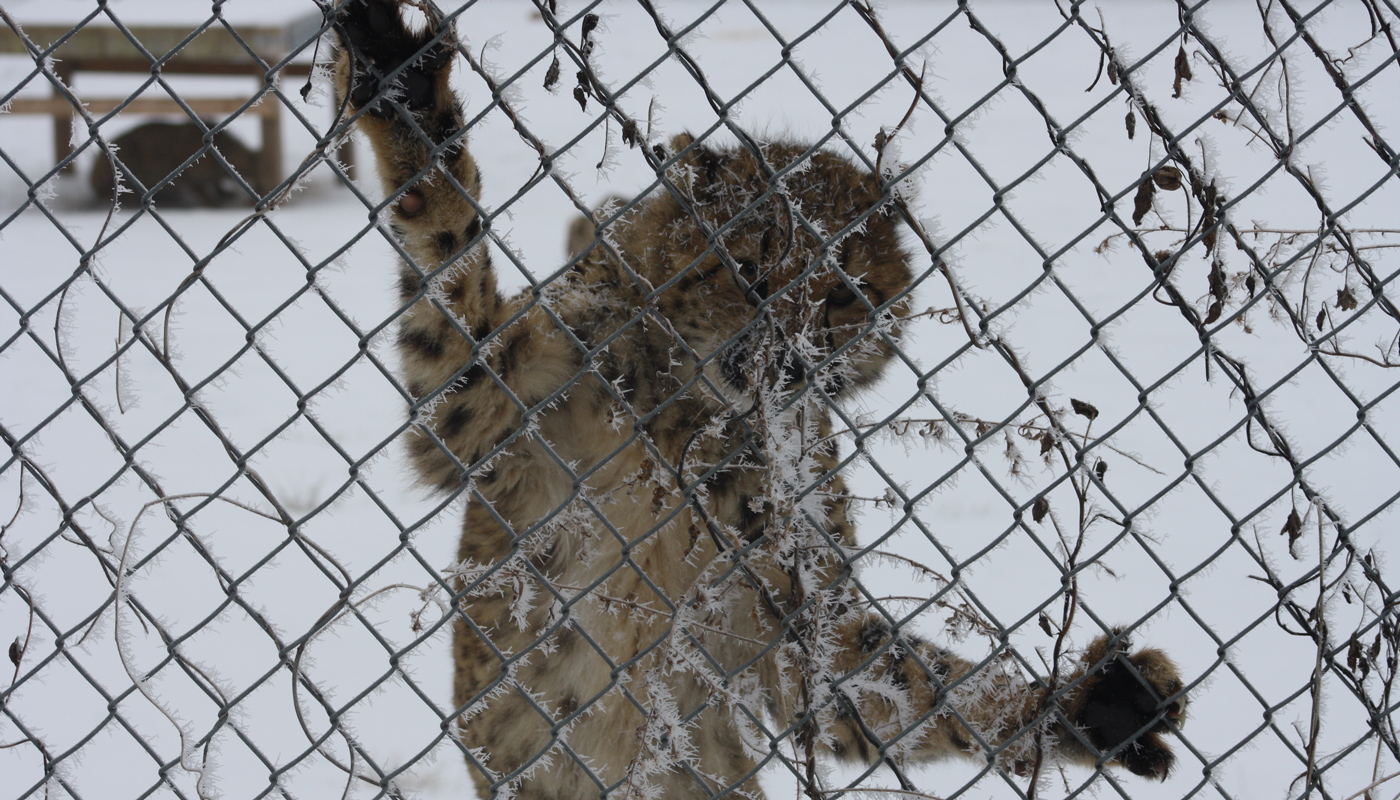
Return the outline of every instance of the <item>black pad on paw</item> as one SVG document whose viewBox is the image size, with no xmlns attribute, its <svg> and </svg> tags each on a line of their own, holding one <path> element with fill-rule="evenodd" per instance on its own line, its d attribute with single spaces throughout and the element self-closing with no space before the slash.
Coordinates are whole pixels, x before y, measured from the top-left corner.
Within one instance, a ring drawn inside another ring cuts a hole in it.
<svg viewBox="0 0 1400 800">
<path fill-rule="evenodd" d="M 386 94 L 416 111 L 433 106 L 436 74 L 450 63 L 454 51 L 450 31 L 437 41 L 433 41 L 440 26 L 439 20 L 431 20 L 428 29 L 418 34 L 412 33 L 404 23 L 397 0 L 348 0 L 337 11 L 335 29 L 349 51 L 353 66 L 353 84 L 350 94 L 351 102 L 358 107 L 370 106 L 370 112 L 384 117 L 391 112 L 386 104 L 375 102 Z M 395 76 L 388 77 L 407 62 L 412 62 Z"/>
</svg>

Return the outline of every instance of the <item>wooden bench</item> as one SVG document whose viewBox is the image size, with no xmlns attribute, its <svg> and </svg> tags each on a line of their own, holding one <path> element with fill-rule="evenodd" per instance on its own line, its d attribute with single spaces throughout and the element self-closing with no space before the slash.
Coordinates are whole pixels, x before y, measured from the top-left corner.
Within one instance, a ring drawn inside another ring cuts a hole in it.
<svg viewBox="0 0 1400 800">
<path fill-rule="evenodd" d="M 186 43 L 194 31 L 208 21 L 208 5 L 139 0 L 111 4 L 125 31 L 103 14 L 77 27 L 94 6 L 51 0 L 40 7 L 20 6 L 16 21 L 27 38 L 43 52 L 56 42 L 63 42 L 50 54 L 53 71 L 71 91 L 76 72 L 151 74 L 164 56 L 176 51 L 158 67 L 161 74 L 213 76 L 250 76 L 266 87 L 283 75 L 306 77 L 312 69 L 309 51 L 271 76 L 263 65 L 274 66 L 315 36 L 322 25 L 321 15 L 307 4 L 266 0 L 239 0 L 227 4 L 227 12 Z M 102 116 L 121 106 L 121 113 L 174 115 L 221 121 L 238 112 L 248 98 L 199 96 L 181 91 L 179 102 L 169 96 L 151 97 L 165 91 L 156 85 L 137 97 L 92 97 L 73 91 L 93 116 Z M 270 94 L 241 113 L 260 120 L 261 144 L 258 154 L 259 184 L 270 187 L 282 181 L 281 100 Z M 70 139 L 75 107 L 55 90 L 49 97 L 15 97 L 8 103 L 8 113 L 51 115 L 56 164 L 71 153 Z M 0 53 L 17 53 L 33 57 L 25 43 L 9 25 L 0 23 Z M 138 40 L 149 56 L 133 45 L 132 38 Z M 35 79 L 50 86 L 46 78 Z"/>
</svg>

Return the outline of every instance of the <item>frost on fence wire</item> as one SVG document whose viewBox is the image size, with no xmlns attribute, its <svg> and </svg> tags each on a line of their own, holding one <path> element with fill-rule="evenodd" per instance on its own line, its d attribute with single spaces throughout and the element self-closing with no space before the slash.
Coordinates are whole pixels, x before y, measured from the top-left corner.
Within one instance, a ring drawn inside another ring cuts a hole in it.
<svg viewBox="0 0 1400 800">
<path fill-rule="evenodd" d="M 785 2 L 541 3 L 406 4 L 409 33 L 386 29 L 387 15 L 332 17 L 266 74 L 319 59 L 321 75 L 235 86 L 253 100 L 210 120 L 140 117 L 135 99 L 209 93 L 138 38 L 140 5 L 76 10 L 71 28 L 114 27 L 152 59 L 123 112 L 81 102 L 112 77 L 64 71 L 54 43 L 27 36 L 26 3 L 3 8 L 5 32 L 28 51 L 0 61 L 1 429 L 8 448 L 0 472 L 0 631 L 12 665 L 0 687 L 0 797 L 638 796 L 1030 795 L 1395 797 L 1400 788 L 1394 688 L 1400 637 L 1389 561 L 1397 495 L 1397 175 L 1398 11 L 1388 0 L 1118 5 Z M 281 183 L 246 174 L 261 104 L 283 111 Z M 45 118 L 15 112 L 44 95 L 73 104 L 72 152 L 55 159 Z M 176 51 L 212 30 L 240 36 L 240 1 L 193 12 Z M 187 157 L 142 150 L 132 133 L 153 122 L 195 132 Z M 335 23 L 363 57 L 348 98 L 331 84 Z M 203 209 L 176 208 L 175 181 L 220 188 Z M 93 194 L 93 173 L 124 188 L 114 204 Z M 481 288 L 488 256 L 505 303 Z"/>
</svg>

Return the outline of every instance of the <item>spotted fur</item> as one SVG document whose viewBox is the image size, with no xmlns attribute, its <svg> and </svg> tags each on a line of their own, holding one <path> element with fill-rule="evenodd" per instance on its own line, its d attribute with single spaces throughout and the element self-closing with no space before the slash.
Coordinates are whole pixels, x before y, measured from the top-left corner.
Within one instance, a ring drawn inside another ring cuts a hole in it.
<svg viewBox="0 0 1400 800">
<path fill-rule="evenodd" d="M 643 794 L 705 798 L 726 790 L 759 797 L 752 773 L 776 737 L 857 762 L 995 757 L 1007 768 L 1030 763 L 1039 738 L 1051 760 L 1121 763 L 1137 773 L 1164 778 L 1173 761 L 1160 732 L 1182 712 L 1181 683 L 1171 662 L 1155 649 L 1129 655 L 1101 640 L 1063 679 L 1057 700 L 995 662 L 983 667 L 892 627 L 856 593 L 844 551 L 857 545 L 826 404 L 874 382 L 891 356 L 913 276 L 886 190 L 876 178 L 834 154 L 786 142 L 718 150 L 682 135 L 665 148 L 664 186 L 622 214 L 606 208 L 570 236 L 574 266 L 546 288 L 505 297 L 497 289 L 479 203 L 480 173 L 467 145 L 461 109 L 448 84 L 455 40 L 437 18 L 417 35 L 403 26 L 395 0 L 350 0 L 338 14 L 337 88 L 375 149 L 396 235 L 411 261 L 401 266 L 399 351 L 418 426 L 407 447 L 419 476 L 430 486 L 470 492 L 454 578 L 457 727 L 480 794 L 548 798 Z M 776 513 L 771 442 L 780 435 L 812 436 L 801 471 L 809 500 Z M 786 416 L 755 413 L 762 398 L 793 401 Z"/>
</svg>

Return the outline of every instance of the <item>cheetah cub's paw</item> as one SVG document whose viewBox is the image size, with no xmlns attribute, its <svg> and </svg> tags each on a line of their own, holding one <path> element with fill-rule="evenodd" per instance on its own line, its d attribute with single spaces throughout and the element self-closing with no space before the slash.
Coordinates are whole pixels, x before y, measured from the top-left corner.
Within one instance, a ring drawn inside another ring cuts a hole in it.
<svg viewBox="0 0 1400 800">
<path fill-rule="evenodd" d="M 1107 635 L 1096 639 L 1082 657 L 1082 669 L 1088 673 L 1065 709 L 1069 718 L 1100 753 L 1116 752 L 1111 760 L 1137 775 L 1165 780 L 1174 765 L 1175 757 L 1164 740 L 1164 734 L 1184 723 L 1187 702 L 1176 666 L 1160 649 L 1145 649 L 1129 655 L 1129 638 L 1119 634 L 1115 644 Z"/>
<path fill-rule="evenodd" d="M 341 45 L 337 73 L 338 80 L 348 80 L 348 98 L 355 109 L 369 106 L 368 113 L 381 117 L 393 115 L 393 108 L 383 98 L 401 102 L 414 112 L 433 106 L 437 74 L 450 64 L 456 48 L 456 40 L 450 25 L 446 25 L 432 3 L 422 5 L 428 12 L 427 26 L 420 32 L 411 31 L 400 11 L 401 0 L 345 0 L 336 11 L 333 26 Z"/>
</svg>

